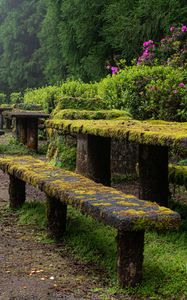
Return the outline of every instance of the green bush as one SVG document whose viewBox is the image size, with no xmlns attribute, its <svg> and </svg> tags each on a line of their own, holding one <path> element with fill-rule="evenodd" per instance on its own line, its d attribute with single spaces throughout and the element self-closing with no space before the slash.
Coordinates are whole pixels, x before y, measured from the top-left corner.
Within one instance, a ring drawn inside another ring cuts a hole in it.
<svg viewBox="0 0 187 300">
<path fill-rule="evenodd" d="M 14 92 L 10 94 L 10 102 L 11 104 L 15 104 L 23 102 L 23 97 L 21 93 L 22 92 Z"/>
<path fill-rule="evenodd" d="M 98 83 L 83 83 L 83 82 L 78 80 L 76 81 L 69 80 L 67 81 L 61 85 L 60 90 L 61 88 L 61 94 L 65 96 L 75 97 L 75 98 L 79 97 L 84 98 L 93 98 L 97 96 Z"/>
<path fill-rule="evenodd" d="M 40 111 L 42 110 L 42 106 L 40 105 L 28 103 L 19 103 L 14 106 L 16 109 L 24 110 L 33 111 Z"/>
<path fill-rule="evenodd" d="M 103 109 L 107 108 L 107 105 L 105 101 L 98 97 L 92 98 L 74 97 L 67 96 L 59 99 L 58 104 L 54 112 L 55 113 L 62 109 L 70 109 L 89 110 L 96 110 Z"/>
<path fill-rule="evenodd" d="M 97 110 L 98 106 L 96 102 L 99 102 L 99 99 L 95 100 L 95 96 L 97 96 L 97 84 L 86 84 L 80 81 L 73 81 L 69 80 L 63 83 L 59 86 L 49 86 L 36 89 L 31 89 L 26 91 L 24 97 L 24 103 L 41 105 L 46 112 L 50 113 L 55 108 L 59 101 L 65 104 L 62 104 L 62 108 L 79 108 L 79 105 L 82 109 L 86 108 L 91 109 L 96 105 Z M 93 98 L 95 102 L 92 104 L 86 99 Z M 76 97 L 75 104 L 71 103 Z M 83 101 L 85 104 L 80 105 Z M 79 102 L 79 98 L 81 98 L 80 100 Z"/>
<path fill-rule="evenodd" d="M 137 66 L 126 67 L 114 76 L 108 76 L 97 83 L 86 84 L 79 81 L 68 81 L 59 86 L 52 86 L 26 91 L 23 102 L 41 105 L 45 111 L 50 113 L 55 108 L 55 114 L 62 109 L 99 110 L 106 109 L 112 109 L 129 110 L 133 118 L 138 119 L 161 119 L 171 121 L 187 121 L 187 71 L 181 68 L 174 68 L 171 66 L 152 66 L 141 65 Z"/>
<path fill-rule="evenodd" d="M 0 104 L 5 104 L 7 99 L 6 98 L 6 94 L 5 94 L 1 92 L 0 93 Z"/>
<path fill-rule="evenodd" d="M 98 95 L 102 98 L 106 99 L 108 107 L 118 109 L 129 109 L 130 112 L 135 119 L 161 119 L 173 121 L 187 121 L 187 100 L 186 96 L 187 88 L 185 84 L 187 81 L 187 72 L 181 68 L 175 69 L 170 66 L 148 66 L 142 65 L 138 66 L 127 67 L 116 75 L 114 76 L 109 76 L 101 81 L 98 87 Z M 181 84 L 185 86 L 178 86 Z"/>
<path fill-rule="evenodd" d="M 42 106 L 45 112 L 49 113 L 53 110 L 57 103 L 57 100 L 60 95 L 60 87 L 56 86 L 49 86 L 40 88 L 36 89 L 31 89 L 26 91 L 24 95 L 24 103 L 27 104 L 33 104 Z"/>
</svg>

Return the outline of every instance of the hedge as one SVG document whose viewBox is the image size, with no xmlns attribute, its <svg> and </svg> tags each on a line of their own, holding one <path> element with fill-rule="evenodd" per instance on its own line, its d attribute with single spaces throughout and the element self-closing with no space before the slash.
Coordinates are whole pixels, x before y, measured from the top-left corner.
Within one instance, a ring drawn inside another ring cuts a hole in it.
<svg viewBox="0 0 187 300">
<path fill-rule="evenodd" d="M 24 98 L 24 103 L 29 103 L 40 104 L 47 112 L 51 112 L 58 104 L 57 110 L 64 109 L 98 110 L 103 109 L 112 109 L 129 110 L 133 118 L 138 119 L 161 119 L 171 121 L 187 121 L 187 70 L 180 68 L 173 68 L 170 66 L 149 66 L 141 65 L 135 66 L 127 67 L 116 75 L 108 76 L 97 83 L 86 84 L 79 81 L 68 81 L 59 86 L 51 86 L 33 90 L 26 91 Z"/>
</svg>

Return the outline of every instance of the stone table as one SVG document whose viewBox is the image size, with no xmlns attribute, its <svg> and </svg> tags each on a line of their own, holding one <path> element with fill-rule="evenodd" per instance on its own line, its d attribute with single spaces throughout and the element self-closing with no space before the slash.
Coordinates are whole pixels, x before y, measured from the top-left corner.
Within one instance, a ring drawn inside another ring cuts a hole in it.
<svg viewBox="0 0 187 300">
<path fill-rule="evenodd" d="M 168 172 L 168 153 L 169 147 L 178 152 L 183 152 L 187 155 L 187 122 L 182 123 L 158 121 L 114 120 L 95 120 L 51 120 L 46 121 L 47 128 L 59 131 L 65 134 L 77 134 L 77 157 L 76 168 L 78 172 L 92 179 L 105 185 L 110 185 L 111 181 L 110 160 L 111 157 L 110 152 L 111 138 L 136 142 L 139 146 L 139 157 L 138 161 L 140 182 L 139 199 L 154 201 L 167 207 L 169 195 Z"/>
<path fill-rule="evenodd" d="M 50 114 L 47 114 L 39 112 L 25 112 L 21 111 L 23 112 L 13 112 L 9 115 L 16 119 L 16 136 L 19 141 L 24 144 L 30 149 L 37 151 L 38 147 L 38 120 L 44 118 L 48 118 Z"/>
</svg>

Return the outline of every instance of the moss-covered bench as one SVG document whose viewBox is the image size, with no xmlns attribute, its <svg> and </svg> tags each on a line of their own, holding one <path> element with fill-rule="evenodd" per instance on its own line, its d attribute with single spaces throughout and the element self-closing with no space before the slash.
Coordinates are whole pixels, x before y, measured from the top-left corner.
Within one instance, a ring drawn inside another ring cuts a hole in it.
<svg viewBox="0 0 187 300">
<path fill-rule="evenodd" d="M 43 161 L 27 156 L 23 157 L 0 157 L 0 169 L 9 174 L 10 178 L 10 185 L 9 189 L 10 197 L 10 206 L 15 209 L 20 207 L 25 202 L 25 183 L 33 185 L 46 193 L 47 199 L 47 212 L 48 226 L 54 236 L 59 237 L 63 235 L 66 225 L 66 221 L 67 203 L 79 209 L 84 213 L 91 216 L 104 223 L 114 227 L 118 230 L 117 240 L 118 262 L 117 266 L 119 281 L 122 286 L 133 286 L 141 280 L 142 274 L 142 270 L 144 243 L 144 231 L 150 229 L 161 230 L 177 228 L 180 222 L 180 216 L 176 213 L 165 207 L 161 207 L 155 203 L 140 200 L 134 196 L 125 194 L 110 187 L 106 187 L 78 174 L 55 167 Z"/>
<path fill-rule="evenodd" d="M 138 160 L 139 166 L 140 188 L 139 195 L 140 199 L 156 201 L 161 205 L 167 206 L 169 195 L 168 172 L 168 151 L 170 147 L 178 153 L 186 153 L 187 157 L 187 122 L 183 123 L 158 121 L 112 120 L 64 120 L 55 119 L 45 122 L 49 135 L 53 135 L 55 130 L 65 134 L 77 134 L 77 171 L 83 175 L 87 176 L 95 181 L 106 185 L 110 185 L 111 179 L 111 175 L 110 168 L 111 164 L 110 160 L 111 156 L 110 153 L 111 139 L 125 140 L 139 144 L 139 156 Z M 87 162 L 82 169 L 82 156 L 85 156 Z M 87 163 L 87 169 L 85 166 Z"/>
</svg>

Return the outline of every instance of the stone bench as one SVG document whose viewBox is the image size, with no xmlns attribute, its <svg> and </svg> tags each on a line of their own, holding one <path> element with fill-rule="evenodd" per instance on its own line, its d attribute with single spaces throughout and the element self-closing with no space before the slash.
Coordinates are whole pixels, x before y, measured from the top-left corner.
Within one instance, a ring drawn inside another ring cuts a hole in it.
<svg viewBox="0 0 187 300">
<path fill-rule="evenodd" d="M 66 221 L 67 205 L 71 205 L 78 209 L 84 214 L 89 215 L 98 220 L 117 229 L 117 250 L 118 260 L 117 269 L 119 282 L 122 287 L 129 286 L 133 286 L 142 280 L 142 271 L 144 244 L 144 231 L 152 229 L 157 230 L 176 229 L 179 225 L 181 216 L 167 208 L 160 206 L 156 203 L 140 200 L 134 196 L 125 194 L 110 187 L 104 186 L 78 174 L 55 167 L 45 162 L 29 156 L 17 157 L 0 157 L 0 169 L 9 174 L 10 180 L 10 185 L 9 189 L 10 197 L 10 206 L 14 209 L 19 208 L 25 201 L 25 183 L 31 184 L 47 194 L 47 214 L 48 226 L 53 235 L 57 238 L 62 237 L 66 226 Z"/>
</svg>

